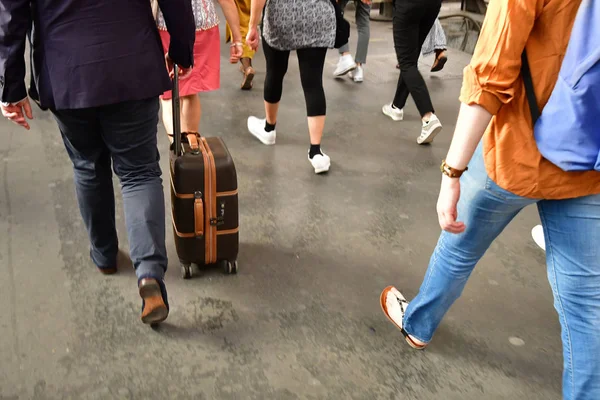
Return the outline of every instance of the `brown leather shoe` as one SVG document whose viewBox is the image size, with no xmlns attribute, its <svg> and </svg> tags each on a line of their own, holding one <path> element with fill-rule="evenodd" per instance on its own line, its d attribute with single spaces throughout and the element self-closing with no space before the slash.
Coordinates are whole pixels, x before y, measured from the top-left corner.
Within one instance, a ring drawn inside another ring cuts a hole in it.
<svg viewBox="0 0 600 400">
<path fill-rule="evenodd" d="M 102 274 L 107 275 L 111 275 L 116 273 L 118 272 L 116 265 L 115 267 L 104 267 L 102 268 L 98 267 L 98 269 Z"/>
<path fill-rule="evenodd" d="M 161 323 L 166 319 L 169 313 L 169 308 L 164 298 L 160 283 L 156 279 L 146 278 L 140 281 L 138 286 L 139 288 L 139 293 L 143 300 L 141 318 L 143 323 L 152 325 Z"/>
</svg>

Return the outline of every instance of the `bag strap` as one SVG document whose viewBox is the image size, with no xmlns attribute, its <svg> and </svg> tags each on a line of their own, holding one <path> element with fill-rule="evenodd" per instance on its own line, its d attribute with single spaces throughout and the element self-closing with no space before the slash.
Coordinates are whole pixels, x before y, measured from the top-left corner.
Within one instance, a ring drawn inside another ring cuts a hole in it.
<svg viewBox="0 0 600 400">
<path fill-rule="evenodd" d="M 522 63 L 521 72 L 525 87 L 527 97 L 532 118 L 532 123 L 534 126 L 541 114 L 536 100 L 533 82 L 527 55 L 525 49 L 522 54 Z"/>
</svg>

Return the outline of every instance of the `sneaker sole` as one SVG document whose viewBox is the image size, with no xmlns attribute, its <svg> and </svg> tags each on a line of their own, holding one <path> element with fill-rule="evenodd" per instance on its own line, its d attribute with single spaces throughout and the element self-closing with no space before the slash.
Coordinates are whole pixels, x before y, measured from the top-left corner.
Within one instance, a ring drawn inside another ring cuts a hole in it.
<svg viewBox="0 0 600 400">
<path fill-rule="evenodd" d="M 315 169 L 315 174 L 321 174 L 329 171 L 330 167 L 330 164 L 329 166 L 317 169 Z"/>
<path fill-rule="evenodd" d="M 358 66 L 356 65 L 353 66 L 348 68 L 340 72 L 334 73 L 334 77 L 341 77 L 346 75 L 350 72 L 355 70 Z"/>
<path fill-rule="evenodd" d="M 393 115 L 390 113 L 386 112 L 386 110 L 387 109 L 383 108 L 382 109 L 383 114 L 387 116 L 393 120 L 396 121 L 401 121 L 403 120 L 403 116 L 401 117 L 397 117 Z"/>
<path fill-rule="evenodd" d="M 248 131 L 257 139 L 262 143 L 266 145 L 274 145 L 276 141 L 276 140 L 269 141 L 265 140 L 259 135 L 252 131 L 252 130 L 248 125 Z"/>
<path fill-rule="evenodd" d="M 169 311 L 164 302 L 159 284 L 155 282 L 154 283 L 148 284 L 139 288 L 139 294 L 144 300 L 145 306 L 144 308 L 150 307 L 152 311 L 141 318 L 143 323 L 152 325 L 162 323 L 168 316 Z"/>
<path fill-rule="evenodd" d="M 315 174 L 319 174 L 324 173 L 329 171 L 331 164 L 330 162 L 326 167 L 316 168 L 315 169 L 313 165 L 313 167 L 315 171 Z M 309 156 L 308 159 L 310 163 L 311 161 L 311 165 L 312 165 L 312 161 Z"/>
<path fill-rule="evenodd" d="M 531 234 L 532 238 L 537 246 L 543 250 L 546 251 L 545 245 L 545 241 L 541 241 L 537 233 L 537 231 L 536 227 L 534 227 L 531 232 Z"/>
<path fill-rule="evenodd" d="M 434 128 L 432 132 L 427 136 L 424 138 L 422 140 L 420 136 L 417 140 L 418 145 L 419 144 L 428 144 L 432 143 L 435 138 L 441 131 L 443 127 L 441 125 L 438 127 Z"/>
<path fill-rule="evenodd" d="M 387 286 L 382 292 L 380 296 L 380 306 L 383 312 L 390 322 L 397 328 L 401 331 L 404 337 L 406 342 L 408 343 L 410 347 L 417 350 L 421 350 L 425 349 L 428 345 L 419 345 L 413 342 L 410 338 L 407 332 L 392 319 L 387 309 L 386 302 L 387 294 L 395 287 L 391 286 Z"/>
</svg>

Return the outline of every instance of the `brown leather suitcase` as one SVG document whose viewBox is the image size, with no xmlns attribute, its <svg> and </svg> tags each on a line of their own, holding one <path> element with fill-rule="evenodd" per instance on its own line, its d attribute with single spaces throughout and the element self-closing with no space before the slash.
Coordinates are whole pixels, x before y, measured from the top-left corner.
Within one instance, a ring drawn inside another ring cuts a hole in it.
<svg viewBox="0 0 600 400">
<path fill-rule="evenodd" d="M 202 137 L 196 132 L 180 132 L 180 113 L 178 79 L 176 72 L 173 82 L 173 127 L 174 139 L 170 153 L 170 169 L 172 220 L 176 248 L 181 266 L 183 279 L 189 279 L 192 275 L 191 263 L 201 266 L 221 263 L 226 273 L 234 274 L 238 272 L 239 226 L 237 174 L 233 160 L 223 140 L 218 137 Z"/>
</svg>

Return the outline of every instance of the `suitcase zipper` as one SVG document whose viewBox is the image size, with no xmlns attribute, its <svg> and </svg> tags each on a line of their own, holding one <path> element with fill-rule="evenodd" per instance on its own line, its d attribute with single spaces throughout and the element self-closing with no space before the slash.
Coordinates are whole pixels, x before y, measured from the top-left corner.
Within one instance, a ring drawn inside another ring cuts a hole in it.
<svg viewBox="0 0 600 400">
<path fill-rule="evenodd" d="M 210 167 L 210 163 L 208 159 L 208 155 L 203 143 L 202 139 L 199 144 L 200 151 L 203 157 L 204 165 L 204 173 L 205 171 L 204 180 L 204 204 L 206 212 L 204 216 L 206 220 L 205 225 L 205 232 L 204 236 L 205 244 L 205 264 L 209 264 L 211 248 L 210 243 L 211 238 L 210 231 L 210 173 L 209 169 Z"/>
<path fill-rule="evenodd" d="M 205 238 L 206 244 L 205 251 L 206 249 L 206 263 L 208 264 L 216 262 L 216 252 L 214 240 L 216 240 L 214 230 L 216 229 L 215 206 L 216 197 L 213 188 L 214 186 L 216 192 L 216 182 L 214 182 L 213 174 L 216 175 L 215 166 L 213 155 L 205 139 L 201 138 L 202 145 L 206 171 L 208 176 L 207 183 L 205 186 L 205 200 L 207 211 L 207 222 Z"/>
</svg>

